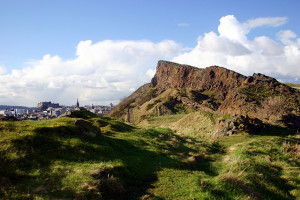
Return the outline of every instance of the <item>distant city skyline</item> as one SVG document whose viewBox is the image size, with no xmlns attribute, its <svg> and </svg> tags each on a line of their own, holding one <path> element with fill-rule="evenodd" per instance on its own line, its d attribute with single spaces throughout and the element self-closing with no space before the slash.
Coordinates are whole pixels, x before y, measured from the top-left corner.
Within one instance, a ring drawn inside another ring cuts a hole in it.
<svg viewBox="0 0 300 200">
<path fill-rule="evenodd" d="M 59 103 L 45 102 L 39 102 L 36 108 L 30 107 L 22 107 L 8 106 L 4 106 L 0 105 L 0 118 L 5 117 L 13 117 L 17 119 L 24 120 L 46 120 L 56 118 L 62 116 L 70 115 L 71 113 L 69 112 L 76 110 L 76 109 L 80 109 L 83 107 L 79 107 L 78 102 L 77 101 L 77 105 L 69 106 L 65 106 L 57 104 Z M 87 106 L 83 106 L 85 109 L 99 116 L 102 116 L 108 112 L 114 107 L 110 106 L 97 106 L 91 105 L 93 106 L 85 105 Z"/>
<path fill-rule="evenodd" d="M 150 81 L 154 74 L 157 60 L 167 60 L 192 65 L 200 68 L 215 65 L 222 66 L 246 75 L 254 73 L 263 73 L 284 82 L 300 83 L 300 12 L 300 1 L 294 0 L 285 1 L 275 0 L 260 1 L 256 0 L 237 1 L 233 0 L 225 1 L 221 0 L 203 1 L 191 0 L 187 1 L 171 0 L 165 0 L 141 1 L 137 0 L 121 1 L 87 1 L 40 1 L 36 0 L 20 1 L 13 0 L 5 1 L 0 1 L 0 105 L 35 106 L 39 102 L 45 101 L 58 102 L 64 105 L 75 105 L 77 97 L 81 105 L 102 105 L 117 104 L 119 100 L 127 96 L 144 84 Z"/>
</svg>

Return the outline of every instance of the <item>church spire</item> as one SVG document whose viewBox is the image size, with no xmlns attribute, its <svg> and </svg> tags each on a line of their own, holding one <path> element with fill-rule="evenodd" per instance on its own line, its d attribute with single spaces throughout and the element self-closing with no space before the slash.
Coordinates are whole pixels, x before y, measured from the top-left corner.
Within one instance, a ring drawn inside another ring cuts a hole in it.
<svg viewBox="0 0 300 200">
<path fill-rule="evenodd" d="M 77 100 L 76 107 L 79 107 L 79 102 L 77 97 Z"/>
</svg>

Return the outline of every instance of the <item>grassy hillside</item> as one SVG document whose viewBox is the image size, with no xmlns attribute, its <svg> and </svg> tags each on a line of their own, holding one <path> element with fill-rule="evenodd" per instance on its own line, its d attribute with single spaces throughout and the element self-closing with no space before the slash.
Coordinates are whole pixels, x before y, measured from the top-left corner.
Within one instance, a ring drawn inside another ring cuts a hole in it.
<svg viewBox="0 0 300 200">
<path fill-rule="evenodd" d="M 187 95 L 192 96 L 191 91 L 183 89 L 174 89 L 162 90 L 158 88 L 151 88 L 149 84 L 145 84 L 132 94 L 128 97 L 122 100 L 119 105 L 114 108 L 109 114 L 108 116 L 117 118 L 123 121 L 127 122 L 136 123 L 136 124 L 146 119 L 167 114 L 172 114 L 187 113 L 196 109 L 194 109 L 184 105 L 174 99 L 178 96 L 185 96 Z M 133 121 L 130 121 L 130 118 L 133 118 Z M 132 109 L 132 113 L 128 112 Z M 129 117 L 131 113 L 133 117 Z"/>
<path fill-rule="evenodd" d="M 0 199 L 157 199 L 286 199 L 300 199 L 300 173 L 299 169 L 300 143 L 299 135 L 281 136 L 282 132 L 274 131 L 260 135 L 244 133 L 222 138 L 215 141 L 201 138 L 196 135 L 179 135 L 167 128 L 141 128 L 129 125 L 110 118 L 99 118 L 88 113 L 76 113 L 70 117 L 65 117 L 44 121 L 0 121 Z M 76 120 L 83 120 L 91 127 L 96 127 L 101 130 L 101 134 L 87 134 L 75 125 Z M 190 115 L 182 113 L 182 117 Z M 167 120 L 172 124 L 172 118 Z"/>
<path fill-rule="evenodd" d="M 189 102 L 205 107 L 208 109 L 213 109 L 220 101 L 217 93 L 210 91 L 200 92 L 187 89 L 170 89 L 162 91 L 156 88 L 149 89 L 149 85 L 144 85 L 131 95 L 120 103 L 109 115 L 120 119 L 126 122 L 130 122 L 143 127 L 151 127 L 170 128 L 178 134 L 181 135 L 191 135 L 205 137 L 211 137 L 215 124 L 218 119 L 229 117 L 229 115 L 213 114 L 190 105 L 187 105 L 178 100 L 179 97 L 189 99 Z"/>
<path fill-rule="evenodd" d="M 285 84 L 291 87 L 296 89 L 300 89 L 300 84 L 286 83 Z"/>
<path fill-rule="evenodd" d="M 172 130 L 177 134 L 182 136 L 203 137 L 210 138 L 215 126 L 216 119 L 222 118 L 222 115 L 213 117 L 214 115 L 207 112 L 200 111 L 196 112 L 186 113 L 166 115 L 152 117 L 142 121 L 138 125 L 145 127 L 155 127 L 168 128 Z"/>
</svg>

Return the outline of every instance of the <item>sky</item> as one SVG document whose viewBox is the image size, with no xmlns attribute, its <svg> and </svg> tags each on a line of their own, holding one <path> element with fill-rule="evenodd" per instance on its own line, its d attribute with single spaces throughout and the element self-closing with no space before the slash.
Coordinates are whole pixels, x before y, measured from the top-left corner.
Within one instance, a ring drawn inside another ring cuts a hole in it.
<svg viewBox="0 0 300 200">
<path fill-rule="evenodd" d="M 108 1 L 94 0 L 85 1 L 81 0 L 29 0 L 25 1 L 15 0 L 0 0 L 0 105 L 36 106 L 38 102 L 50 101 L 64 105 L 75 105 L 77 97 L 81 105 L 107 105 L 111 102 L 115 104 L 121 99 L 127 96 L 144 84 L 150 81 L 154 74 L 158 60 L 167 60 L 183 64 L 187 64 L 202 68 L 214 65 L 225 67 L 248 76 L 254 73 L 262 73 L 273 77 L 282 82 L 300 83 L 300 0 L 266 0 L 262 1 L 254 0 L 212 0 L 208 1 L 200 0 L 112 0 Z"/>
</svg>

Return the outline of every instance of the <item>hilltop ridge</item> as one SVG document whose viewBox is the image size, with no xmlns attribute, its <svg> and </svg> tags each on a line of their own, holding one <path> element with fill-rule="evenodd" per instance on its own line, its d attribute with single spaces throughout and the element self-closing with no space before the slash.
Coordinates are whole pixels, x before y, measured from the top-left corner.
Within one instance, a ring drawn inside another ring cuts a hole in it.
<svg viewBox="0 0 300 200">
<path fill-rule="evenodd" d="M 167 61 L 159 61 L 157 65 L 156 72 L 150 83 L 144 85 L 127 98 L 122 101 L 109 115 L 133 123 L 139 123 L 144 120 L 156 116 L 176 114 L 178 110 L 175 106 L 180 107 L 184 112 L 203 111 L 219 115 L 229 115 L 232 117 L 239 115 L 244 115 L 251 118 L 260 120 L 261 122 L 271 124 L 281 124 L 286 126 L 300 128 L 300 91 L 296 89 L 279 82 L 274 78 L 259 73 L 255 73 L 251 76 L 245 76 L 234 71 L 218 66 L 212 66 L 200 69 L 192 66 L 179 64 Z"/>
</svg>

